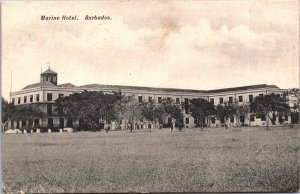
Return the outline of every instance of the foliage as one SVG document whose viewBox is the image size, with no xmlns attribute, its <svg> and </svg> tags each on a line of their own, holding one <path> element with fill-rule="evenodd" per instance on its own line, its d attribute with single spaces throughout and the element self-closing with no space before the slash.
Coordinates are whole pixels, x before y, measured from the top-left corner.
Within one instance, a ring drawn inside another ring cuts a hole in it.
<svg viewBox="0 0 300 194">
<path fill-rule="evenodd" d="M 216 108 L 216 115 L 218 119 L 222 121 L 223 119 L 226 123 L 230 117 L 236 116 L 237 111 L 236 106 L 234 103 L 224 103 L 223 105 L 219 104 Z"/>
<path fill-rule="evenodd" d="M 281 95 L 273 94 L 267 94 L 269 95 L 261 96 L 257 96 L 251 104 L 250 107 L 250 111 L 257 116 L 266 116 L 267 118 L 267 129 L 269 129 L 269 125 L 270 115 L 272 113 L 276 116 L 289 114 L 289 110 L 290 110 L 288 103 L 288 100 L 284 97 L 279 96 Z"/>
<path fill-rule="evenodd" d="M 251 119 L 247 117 L 249 117 L 250 113 L 250 104 L 245 102 L 241 103 L 240 103 L 237 101 L 236 101 L 233 103 L 235 111 L 233 115 L 236 117 L 237 125 L 239 127 L 241 127 L 240 119 L 242 116 L 245 120 L 247 118 L 249 120 Z"/>
<path fill-rule="evenodd" d="M 2 127 L 4 131 L 4 128 L 8 122 L 14 120 L 25 121 L 26 125 L 27 126 L 23 126 L 23 128 L 30 127 L 28 126 L 30 123 L 34 124 L 33 120 L 34 121 L 36 119 L 45 117 L 46 115 L 40 108 L 38 104 L 27 104 L 16 106 L 15 107 L 13 103 L 8 103 L 7 101 L 2 98 Z"/>
<path fill-rule="evenodd" d="M 1 103 L 2 109 L 2 115 L 1 113 L 2 117 L 2 130 L 3 132 L 8 122 L 12 120 L 15 112 L 15 105 L 14 107 L 13 103 L 8 103 L 2 96 L 2 105 Z"/>
<path fill-rule="evenodd" d="M 74 123 L 76 120 L 80 119 L 83 123 L 84 126 L 88 126 L 94 130 L 99 127 L 99 121 L 104 121 L 108 123 L 114 120 L 116 120 L 117 116 L 114 108 L 116 103 L 120 97 L 115 94 L 104 94 L 101 90 L 100 92 L 96 91 L 84 91 L 81 93 L 75 93 L 68 96 L 62 98 L 58 98 L 55 102 L 56 106 L 56 109 L 60 115 L 64 115 Z"/>
<path fill-rule="evenodd" d="M 293 88 L 289 90 L 288 93 L 288 94 L 290 98 L 290 100 L 293 105 L 293 109 L 297 110 L 298 112 L 300 109 L 300 92 L 299 88 Z"/>
<path fill-rule="evenodd" d="M 215 109 L 214 105 L 210 102 L 209 102 L 205 99 L 200 98 L 198 99 L 194 99 L 190 100 L 190 108 L 191 114 L 195 119 L 195 120 L 199 126 L 200 124 L 201 129 L 202 129 L 205 122 L 205 118 L 207 118 L 215 114 Z"/>
<path fill-rule="evenodd" d="M 164 99 L 161 104 L 166 115 L 166 116 L 170 117 L 175 120 L 178 124 L 179 126 L 179 128 L 180 130 L 182 125 L 183 127 L 183 114 L 181 109 L 181 105 L 179 104 L 173 103 L 175 102 L 171 99 Z"/>
<path fill-rule="evenodd" d="M 137 122 L 142 119 L 142 112 L 140 103 L 138 103 L 134 96 L 134 95 L 130 96 L 126 96 L 126 100 L 125 107 L 124 116 L 125 120 L 129 123 L 130 127 L 130 128 L 131 133 L 133 129 Z"/>
</svg>

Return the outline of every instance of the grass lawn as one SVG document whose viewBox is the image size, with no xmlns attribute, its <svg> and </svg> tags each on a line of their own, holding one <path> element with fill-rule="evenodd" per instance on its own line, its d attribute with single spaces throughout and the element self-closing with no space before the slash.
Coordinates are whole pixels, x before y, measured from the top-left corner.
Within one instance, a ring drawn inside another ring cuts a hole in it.
<svg viewBox="0 0 300 194">
<path fill-rule="evenodd" d="M 165 130 L 143 131 L 136 131 L 132 134 L 128 131 L 92 132 L 37 134 L 3 134 L 2 139 L 2 172 L 3 182 L 6 192 L 16 192 L 21 190 L 25 192 L 222 192 L 280 192 L 297 191 L 299 187 L 299 129 L 277 128 L 267 131 L 263 128 L 243 128 L 242 131 L 220 128 L 215 129 L 211 128 L 203 131 L 199 129 L 186 129 L 182 132 Z"/>
</svg>

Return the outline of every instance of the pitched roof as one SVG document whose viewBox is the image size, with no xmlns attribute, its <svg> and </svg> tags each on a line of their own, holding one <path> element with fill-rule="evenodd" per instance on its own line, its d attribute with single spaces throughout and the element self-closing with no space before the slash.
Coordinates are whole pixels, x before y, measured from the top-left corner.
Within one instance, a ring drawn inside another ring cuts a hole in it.
<svg viewBox="0 0 300 194">
<path fill-rule="evenodd" d="M 219 89 L 213 90 L 208 90 L 208 92 L 213 93 L 223 92 L 234 91 L 243 90 L 256 89 L 269 87 L 274 88 L 278 88 L 278 87 L 274 85 L 261 84 L 259 85 L 255 85 L 245 86 L 230 88 Z"/>
<path fill-rule="evenodd" d="M 108 85 L 94 84 L 91 84 L 87 85 L 83 85 L 76 88 L 83 88 L 100 89 L 111 89 L 120 90 L 124 89 L 135 90 L 140 90 L 157 91 L 174 92 L 202 92 L 201 90 L 195 90 L 183 89 L 167 88 L 163 88 L 147 87 L 133 86 L 115 85 Z M 202 91 L 204 92 L 206 91 Z"/>
<path fill-rule="evenodd" d="M 58 74 L 52 70 L 50 68 L 45 71 L 40 74 Z"/>
<path fill-rule="evenodd" d="M 22 90 L 24 90 L 34 88 L 45 86 L 50 86 L 57 87 L 55 85 L 50 82 L 46 81 L 47 82 L 41 82 L 43 83 L 40 82 L 33 84 L 28 85 L 23 88 Z"/>
<path fill-rule="evenodd" d="M 66 84 L 61 84 L 57 86 L 59 87 L 76 87 L 76 86 L 70 83 L 64 83 Z"/>
<path fill-rule="evenodd" d="M 109 89 L 120 90 L 124 89 L 139 90 L 158 91 L 169 92 L 179 92 L 198 93 L 213 93 L 226 92 L 242 90 L 257 89 L 269 87 L 275 88 L 279 88 L 277 86 L 273 85 L 259 84 L 261 85 L 254 85 L 238 87 L 230 88 L 219 89 L 211 90 L 201 90 L 185 89 L 165 88 L 145 87 L 134 86 L 114 85 L 108 85 L 94 84 L 91 84 L 87 85 L 83 85 L 76 88 L 81 88 L 100 89 Z"/>
</svg>

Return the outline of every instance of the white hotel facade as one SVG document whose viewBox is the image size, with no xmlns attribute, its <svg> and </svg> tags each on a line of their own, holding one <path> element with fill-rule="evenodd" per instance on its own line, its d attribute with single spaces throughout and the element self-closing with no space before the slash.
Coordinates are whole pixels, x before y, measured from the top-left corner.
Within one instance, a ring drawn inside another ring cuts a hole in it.
<svg viewBox="0 0 300 194">
<path fill-rule="evenodd" d="M 40 82 L 26 86 L 22 90 L 10 93 L 10 101 L 17 105 L 37 103 L 42 110 L 47 113 L 47 117 L 34 120 L 34 124 L 46 128 L 61 128 L 70 126 L 72 124 L 67 119 L 58 115 L 54 106 L 55 100 L 61 96 L 67 96 L 74 93 L 79 93 L 85 90 L 90 91 L 102 91 L 105 93 L 111 93 L 114 91 L 120 91 L 126 95 L 134 95 L 138 101 L 148 101 L 152 100 L 156 103 L 160 103 L 161 100 L 165 98 L 171 98 L 177 103 L 188 103 L 188 99 L 199 98 L 204 98 L 211 102 L 216 106 L 223 103 L 236 100 L 240 103 L 251 102 L 256 96 L 269 94 L 273 93 L 283 95 L 288 90 L 281 89 L 274 85 L 268 85 L 264 84 L 239 87 L 213 90 L 198 90 L 182 89 L 164 88 L 142 87 L 129 86 L 92 84 L 88 85 L 76 86 L 70 83 L 57 85 L 57 73 L 49 69 L 40 74 Z M 249 117 L 245 118 L 239 118 L 242 124 L 254 126 L 266 125 L 266 118 Z M 194 119 L 191 115 L 188 109 L 183 108 L 184 118 L 184 127 L 195 127 Z M 224 121 L 216 120 L 218 119 L 212 116 L 211 120 L 207 120 L 207 124 L 211 127 L 220 127 Z M 276 118 L 275 126 L 285 123 L 291 123 L 291 116 L 286 116 L 283 118 Z M 137 126 L 137 128 L 145 128 L 154 127 L 146 121 L 141 121 Z M 12 125 L 16 128 L 20 128 L 26 124 L 21 121 L 13 121 L 8 125 Z M 235 118 L 231 118 L 225 122 L 229 122 L 231 126 L 235 126 L 237 122 Z M 112 129 L 114 129 L 116 125 L 112 122 Z M 121 128 L 125 128 L 124 123 Z M 269 124 L 272 125 L 271 121 Z"/>
</svg>

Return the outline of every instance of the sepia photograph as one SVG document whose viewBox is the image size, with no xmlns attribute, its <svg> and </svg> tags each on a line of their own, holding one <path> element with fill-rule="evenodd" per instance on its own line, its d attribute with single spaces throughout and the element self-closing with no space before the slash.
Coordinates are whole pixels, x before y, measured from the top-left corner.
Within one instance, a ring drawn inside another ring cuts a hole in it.
<svg viewBox="0 0 300 194">
<path fill-rule="evenodd" d="M 199 0 L 148 1 L 144 0 L 104 1 L 1 1 L 1 167 L 2 193 L 138 193 L 277 192 L 299 192 L 300 107 L 299 74 L 299 0 L 240 0 Z"/>
</svg>

